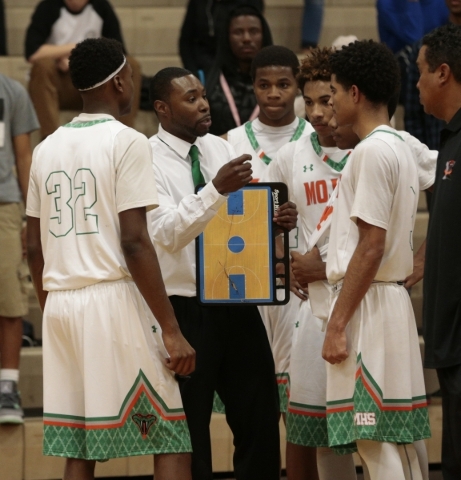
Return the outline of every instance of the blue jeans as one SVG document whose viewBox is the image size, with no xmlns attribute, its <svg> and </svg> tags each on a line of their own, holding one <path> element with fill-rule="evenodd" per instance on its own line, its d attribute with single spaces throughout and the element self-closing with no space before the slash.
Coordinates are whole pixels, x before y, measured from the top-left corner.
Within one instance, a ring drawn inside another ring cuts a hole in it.
<svg viewBox="0 0 461 480">
<path fill-rule="evenodd" d="M 324 7 L 324 0 L 305 0 L 304 5 L 304 10 L 302 28 L 302 47 L 304 48 L 313 46 L 317 46 L 321 31 Z"/>
</svg>

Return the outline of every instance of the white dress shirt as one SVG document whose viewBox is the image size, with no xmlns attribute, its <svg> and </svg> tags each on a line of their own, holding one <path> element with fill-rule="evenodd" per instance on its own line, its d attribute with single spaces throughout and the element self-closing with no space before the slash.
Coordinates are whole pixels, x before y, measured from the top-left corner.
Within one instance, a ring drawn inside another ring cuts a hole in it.
<svg viewBox="0 0 461 480">
<path fill-rule="evenodd" d="M 219 194 L 211 181 L 223 165 L 236 157 L 232 146 L 224 140 L 211 134 L 196 139 L 195 144 L 198 148 L 201 171 L 207 184 L 197 195 L 193 182 L 189 152 L 191 144 L 168 133 L 160 125 L 158 134 L 150 138 L 153 155 L 153 163 L 160 206 L 150 215 L 153 239 L 156 249 L 166 289 L 168 295 L 178 295 L 188 297 L 196 296 L 196 273 L 195 240 L 225 201 L 226 197 Z"/>
</svg>

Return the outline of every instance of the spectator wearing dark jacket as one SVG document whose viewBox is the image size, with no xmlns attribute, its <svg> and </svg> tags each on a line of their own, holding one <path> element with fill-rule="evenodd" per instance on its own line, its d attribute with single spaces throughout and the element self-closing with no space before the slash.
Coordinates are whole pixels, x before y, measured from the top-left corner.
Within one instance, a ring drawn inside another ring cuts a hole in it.
<svg viewBox="0 0 461 480">
<path fill-rule="evenodd" d="M 184 67 L 192 72 L 196 75 L 206 74 L 213 63 L 215 59 L 217 51 L 217 39 L 220 33 L 225 27 L 227 18 L 231 10 L 240 5 L 248 5 L 253 6 L 262 12 L 264 5 L 264 0 L 189 0 L 186 15 L 181 29 L 180 42 L 179 46 L 181 57 Z"/>
<path fill-rule="evenodd" d="M 256 99 L 253 90 L 253 84 L 250 72 L 252 60 L 262 48 L 272 44 L 272 36 L 268 25 L 264 17 L 256 8 L 248 6 L 240 6 L 230 12 L 225 28 L 222 31 L 218 43 L 217 58 L 206 79 L 206 86 L 210 107 L 212 122 L 210 133 L 217 135 L 222 135 L 251 119 L 256 118 L 259 112 Z"/>
</svg>

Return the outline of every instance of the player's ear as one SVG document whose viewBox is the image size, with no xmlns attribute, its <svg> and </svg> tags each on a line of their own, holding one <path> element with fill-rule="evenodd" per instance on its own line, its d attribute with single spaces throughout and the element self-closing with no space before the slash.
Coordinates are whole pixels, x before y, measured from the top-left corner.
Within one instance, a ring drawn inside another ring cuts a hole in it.
<svg viewBox="0 0 461 480">
<path fill-rule="evenodd" d="M 361 92 L 360 91 L 356 85 L 352 85 L 350 89 L 349 90 L 349 94 L 351 97 L 351 98 L 354 103 L 358 103 L 358 101 L 360 97 Z"/>
<path fill-rule="evenodd" d="M 116 75 L 113 79 L 113 84 L 116 90 L 120 92 L 123 92 L 124 88 L 123 80 L 122 80 L 120 75 Z"/>
</svg>

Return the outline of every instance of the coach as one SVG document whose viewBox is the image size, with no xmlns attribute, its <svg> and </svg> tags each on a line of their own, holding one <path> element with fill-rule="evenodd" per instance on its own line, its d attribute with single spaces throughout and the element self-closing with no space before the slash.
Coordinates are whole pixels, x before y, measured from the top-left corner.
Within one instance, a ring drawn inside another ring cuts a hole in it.
<svg viewBox="0 0 461 480">
<path fill-rule="evenodd" d="M 447 125 L 441 134 L 441 142 L 428 229 L 424 286 L 424 299 L 423 322 L 425 345 L 425 367 L 436 368 L 442 392 L 443 424 L 442 449 L 442 471 L 444 480 L 457 480 L 461 478 L 461 252 L 460 248 L 461 226 L 461 27 L 450 24 L 439 28 L 424 37 L 417 61 L 420 72 L 418 87 L 425 112 L 445 121 Z"/>
<path fill-rule="evenodd" d="M 193 450 L 192 471 L 194 480 L 212 480 L 210 425 L 214 391 L 218 392 L 226 407 L 226 417 L 234 436 L 234 467 L 237 480 L 279 480 L 278 394 L 275 379 L 275 368 L 266 332 L 256 306 L 219 307 L 202 307 L 196 301 L 195 256 L 194 238 L 199 235 L 224 202 L 226 195 L 246 185 L 252 178 L 250 155 L 243 155 L 237 158 L 231 145 L 222 139 L 207 133 L 211 124 L 210 110 L 204 87 L 191 72 L 178 68 L 167 68 L 157 73 L 151 83 L 151 100 L 160 122 L 159 133 L 150 139 L 153 150 L 153 165 L 155 172 L 160 205 L 152 214 L 153 239 L 157 250 L 166 288 L 182 331 L 197 353 L 196 369 L 189 379 L 180 379 L 181 393 L 191 435 Z M 277 217 L 280 225 L 291 220 L 283 212 Z M 195 186 L 200 183 L 208 184 L 196 195 Z"/>
</svg>

